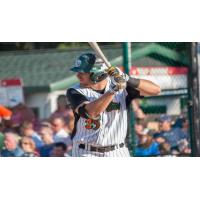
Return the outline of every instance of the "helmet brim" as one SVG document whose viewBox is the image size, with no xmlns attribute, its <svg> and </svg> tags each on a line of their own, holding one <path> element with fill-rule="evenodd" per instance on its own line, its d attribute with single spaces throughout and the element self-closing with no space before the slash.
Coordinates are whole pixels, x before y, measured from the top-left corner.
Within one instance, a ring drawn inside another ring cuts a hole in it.
<svg viewBox="0 0 200 200">
<path fill-rule="evenodd" d="M 79 67 L 74 66 L 70 68 L 70 71 L 77 72 L 83 72 L 83 69 Z"/>
</svg>

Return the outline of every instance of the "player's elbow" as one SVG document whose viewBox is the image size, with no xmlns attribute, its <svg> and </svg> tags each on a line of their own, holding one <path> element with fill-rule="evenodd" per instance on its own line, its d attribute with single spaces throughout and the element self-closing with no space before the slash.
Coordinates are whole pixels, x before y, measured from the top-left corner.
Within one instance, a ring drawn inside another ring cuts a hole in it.
<svg viewBox="0 0 200 200">
<path fill-rule="evenodd" d="M 153 96 L 159 95 L 161 92 L 161 88 L 158 86 L 155 86 L 151 87 L 151 88 L 148 92 L 147 91 L 148 95 Z"/>
<path fill-rule="evenodd" d="M 90 112 L 88 112 L 88 117 L 92 119 L 96 119 L 94 120 L 99 119 L 100 114 L 98 112 L 92 111 Z"/>
<path fill-rule="evenodd" d="M 88 107 L 90 106 L 86 105 L 86 113 L 87 117 L 92 118 L 90 119 L 95 119 L 99 117 L 100 114 L 98 110 L 93 108 L 94 107 Z"/>
<path fill-rule="evenodd" d="M 146 95 L 154 95 L 152 96 L 157 95 L 159 95 L 161 93 L 161 89 L 160 86 L 159 86 L 151 81 L 147 80 L 145 80 L 141 79 L 139 87 L 139 90 Z"/>
<path fill-rule="evenodd" d="M 161 89 L 160 86 L 152 82 L 149 82 L 149 86 L 145 89 L 147 89 L 148 87 L 149 95 L 155 95 L 155 96 L 160 94 L 161 93 Z"/>
<path fill-rule="evenodd" d="M 153 93 L 152 95 L 158 95 L 161 93 L 161 89 L 160 86 L 157 85 L 156 84 L 152 90 L 152 94 Z"/>
</svg>

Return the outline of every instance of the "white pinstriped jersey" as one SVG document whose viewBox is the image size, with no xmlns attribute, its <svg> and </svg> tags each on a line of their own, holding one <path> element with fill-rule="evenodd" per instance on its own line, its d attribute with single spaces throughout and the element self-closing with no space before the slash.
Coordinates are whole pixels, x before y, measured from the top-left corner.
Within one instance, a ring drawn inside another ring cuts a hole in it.
<svg viewBox="0 0 200 200">
<path fill-rule="evenodd" d="M 127 131 L 127 117 L 126 98 L 127 94 L 126 90 L 116 93 L 110 105 L 100 116 L 100 120 L 94 121 L 80 117 L 76 125 L 76 132 L 73 141 L 74 147 L 81 143 L 88 144 L 95 146 L 107 146 L 120 144 L 125 142 Z M 87 88 L 80 88 L 79 84 L 76 84 L 73 88 L 83 95 L 91 102 L 101 97 L 101 94 L 91 89 Z M 108 82 L 104 92 L 107 92 L 109 87 L 110 82 L 108 78 Z M 126 151 L 126 156 L 128 155 Z"/>
</svg>

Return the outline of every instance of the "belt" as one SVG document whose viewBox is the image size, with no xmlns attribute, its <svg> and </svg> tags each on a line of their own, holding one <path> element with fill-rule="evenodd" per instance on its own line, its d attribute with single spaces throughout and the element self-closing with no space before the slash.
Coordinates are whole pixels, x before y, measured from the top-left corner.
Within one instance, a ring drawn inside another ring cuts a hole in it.
<svg viewBox="0 0 200 200">
<path fill-rule="evenodd" d="M 87 151 L 91 151 L 103 153 L 111 151 L 124 147 L 125 145 L 126 144 L 122 143 L 118 145 L 105 146 L 103 147 L 89 146 L 87 147 L 89 148 L 85 147 L 88 146 L 84 144 L 79 144 L 79 148 L 89 150 Z"/>
</svg>

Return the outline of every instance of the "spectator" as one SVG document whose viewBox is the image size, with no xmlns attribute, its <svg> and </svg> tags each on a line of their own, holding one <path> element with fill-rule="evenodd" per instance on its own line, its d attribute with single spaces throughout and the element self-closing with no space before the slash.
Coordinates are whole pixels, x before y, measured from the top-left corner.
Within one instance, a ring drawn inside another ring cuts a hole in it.
<svg viewBox="0 0 200 200">
<path fill-rule="evenodd" d="M 187 156 L 191 154 L 191 148 L 188 146 L 190 146 L 187 140 L 183 139 L 184 140 L 180 140 L 178 143 L 178 149 L 180 153 L 180 155 L 182 155 Z"/>
<path fill-rule="evenodd" d="M 177 151 L 178 149 L 178 145 L 179 141 L 188 139 L 186 137 L 186 136 L 183 131 L 179 128 L 172 128 L 172 120 L 170 116 L 166 115 L 162 115 L 159 119 L 160 125 L 160 132 L 156 134 L 154 134 L 154 139 L 155 137 L 157 141 L 159 140 L 163 140 L 163 142 L 167 142 L 171 146 L 171 150 L 173 150 Z"/>
<path fill-rule="evenodd" d="M 15 129 L 18 133 L 20 130 L 20 128 L 25 121 L 29 121 L 33 123 L 34 125 L 35 121 L 35 117 L 34 113 L 29 107 L 24 104 L 20 102 L 16 102 L 15 106 L 12 108 L 13 114 L 11 118 L 11 128 Z"/>
<path fill-rule="evenodd" d="M 145 135 L 144 130 L 144 128 L 142 124 L 138 122 L 136 123 L 135 124 L 135 131 L 138 136 L 143 135 Z"/>
<path fill-rule="evenodd" d="M 1 133 L 4 132 L 4 127 L 3 123 L 0 122 L 0 131 Z"/>
<path fill-rule="evenodd" d="M 12 115 L 12 111 L 5 107 L 1 105 L 0 106 L 0 132 L 4 130 L 6 128 L 4 127 L 9 127 L 10 123 L 9 124 Z"/>
<path fill-rule="evenodd" d="M 176 120 L 174 125 L 173 126 L 174 128 L 178 128 L 182 129 L 182 130 L 188 138 L 189 139 L 188 133 L 189 125 L 188 120 L 184 117 L 182 116 L 180 117 Z"/>
<path fill-rule="evenodd" d="M 68 123 L 69 124 L 72 119 L 73 121 L 74 116 L 73 112 L 68 103 L 67 104 L 67 99 L 65 95 L 59 95 L 57 99 L 57 110 L 52 114 L 50 118 L 51 120 L 56 117 L 61 117 L 63 118 L 65 122 L 65 125 L 64 130 L 65 128 L 67 132 L 71 132 L 71 127 L 68 127 Z"/>
<path fill-rule="evenodd" d="M 182 121 L 182 130 L 187 136 L 189 139 L 188 131 L 189 133 L 189 122 L 187 118 L 183 118 Z"/>
<path fill-rule="evenodd" d="M 139 139 L 143 134 L 144 136 L 144 131 L 143 133 L 144 128 L 143 125 L 137 122 L 137 124 L 136 122 L 134 126 L 135 134 L 136 134 L 135 141 L 136 145 L 140 144 L 139 143 Z"/>
<path fill-rule="evenodd" d="M 19 157 L 23 155 L 24 154 L 23 150 L 18 146 L 19 142 L 18 135 L 11 131 L 5 133 L 4 143 L 5 147 L 1 152 L 1 156 L 4 157 Z"/>
<path fill-rule="evenodd" d="M 70 136 L 69 133 L 66 132 L 64 128 L 65 126 L 65 122 L 63 118 L 61 117 L 57 117 L 53 118 L 52 122 L 52 126 L 54 134 L 54 141 L 57 142 L 63 142 L 69 147 L 73 146 L 72 145 L 72 141 Z"/>
<path fill-rule="evenodd" d="M 165 138 L 157 136 L 158 134 L 157 133 L 153 135 L 154 140 L 158 143 L 161 144 L 165 143 L 166 142 Z"/>
<path fill-rule="evenodd" d="M 61 142 L 57 143 L 56 142 L 53 148 L 53 150 L 51 156 L 54 157 L 65 157 L 65 155 L 67 148 L 65 144 Z"/>
<path fill-rule="evenodd" d="M 156 121 L 148 121 L 147 124 L 147 129 L 149 130 L 149 134 L 151 135 L 155 135 L 154 134 L 159 132 L 159 123 Z"/>
<path fill-rule="evenodd" d="M 24 153 L 22 156 L 23 157 L 38 157 L 39 155 L 40 154 L 36 151 L 36 147 L 34 142 L 32 138 L 30 137 L 25 136 L 23 137 L 22 138 L 20 144 L 21 142 L 21 148 L 23 149 Z"/>
<path fill-rule="evenodd" d="M 53 136 L 53 132 L 51 124 L 47 122 L 42 122 L 41 125 L 39 132 L 39 133 L 44 144 L 50 144 L 54 143 Z"/>
<path fill-rule="evenodd" d="M 0 151 L 1 151 L 4 145 L 4 135 L 1 131 L 0 133 Z"/>
<path fill-rule="evenodd" d="M 159 147 L 160 155 L 163 156 L 168 156 L 172 154 L 171 149 L 171 147 L 168 143 L 164 142 L 160 144 Z"/>
<path fill-rule="evenodd" d="M 44 144 L 45 145 L 39 148 L 40 156 L 43 157 L 48 157 L 50 156 L 53 149 L 54 143 L 53 136 L 53 132 L 50 126 L 50 124 L 48 125 L 42 124 L 42 127 L 41 127 L 39 132 L 43 141 Z"/>
<path fill-rule="evenodd" d="M 139 142 L 139 138 L 144 135 L 146 135 L 148 133 L 148 129 L 145 129 L 144 126 L 143 122 L 142 122 L 139 120 L 138 119 L 134 126 L 135 131 L 136 135 L 136 144 L 140 143 Z"/>
<path fill-rule="evenodd" d="M 36 146 L 36 148 L 39 148 L 44 145 L 44 144 L 40 136 L 41 135 L 37 135 L 39 134 L 35 132 L 34 127 L 32 122 L 26 121 L 22 124 L 22 126 L 21 131 L 23 136 L 31 137 L 33 140 Z"/>
<path fill-rule="evenodd" d="M 135 152 L 135 156 L 139 157 L 150 156 L 156 156 L 160 155 L 159 146 L 159 144 L 152 139 L 154 138 L 148 135 L 141 135 L 139 138 L 139 143 L 137 147 L 136 148 Z"/>
<path fill-rule="evenodd" d="M 136 117 L 138 119 L 144 120 L 146 117 L 146 116 L 142 109 L 140 108 L 138 99 L 136 99 L 131 102 L 132 103 L 132 107 Z"/>
</svg>

